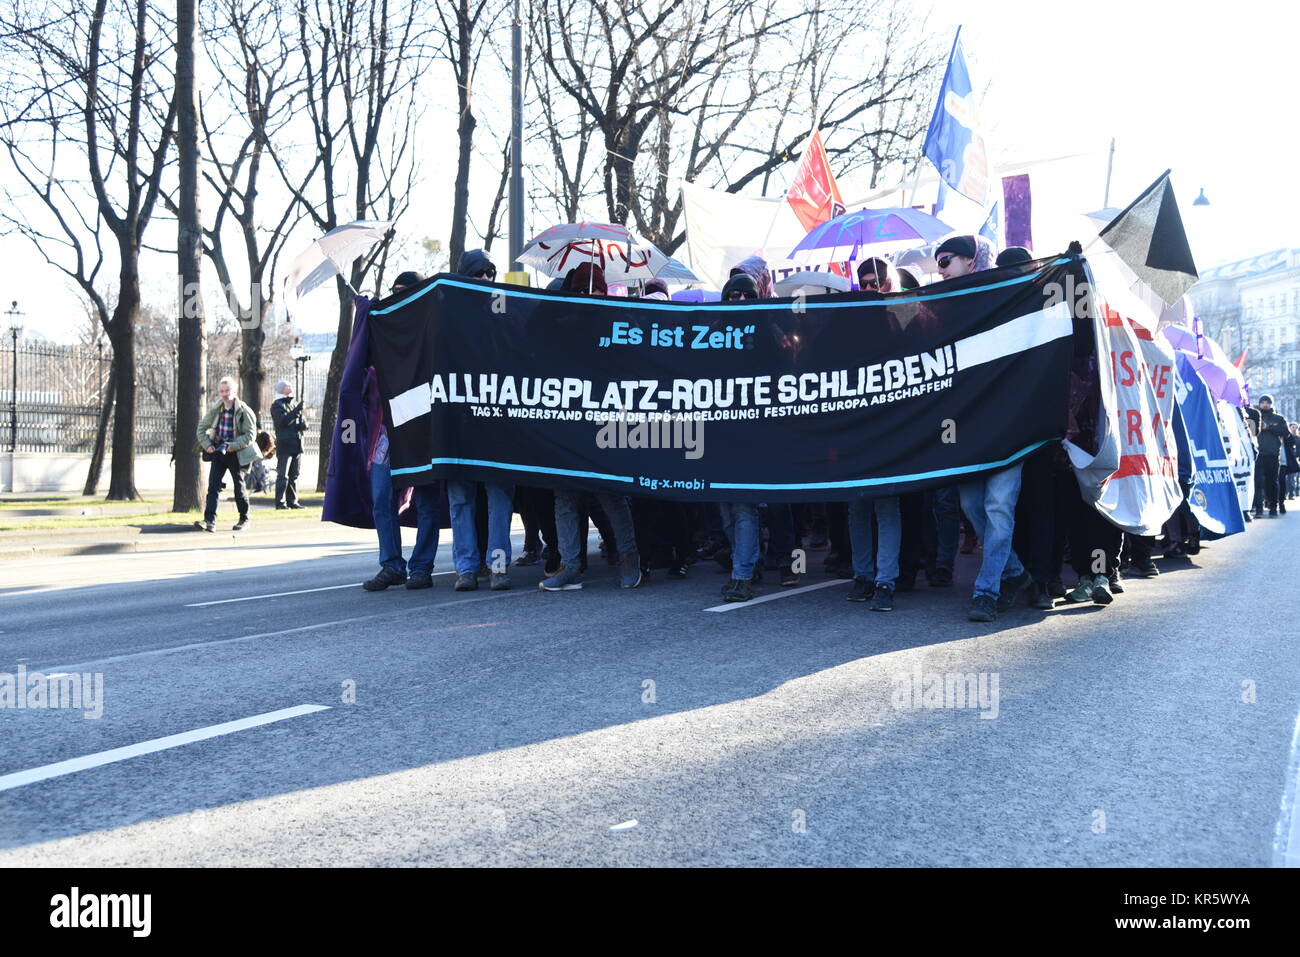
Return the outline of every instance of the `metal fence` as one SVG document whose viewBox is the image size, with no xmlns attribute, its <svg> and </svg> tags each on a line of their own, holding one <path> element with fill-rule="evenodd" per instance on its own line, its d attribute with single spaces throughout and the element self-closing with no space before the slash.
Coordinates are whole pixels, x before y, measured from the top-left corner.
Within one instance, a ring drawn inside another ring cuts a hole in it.
<svg viewBox="0 0 1300 957">
<path fill-rule="evenodd" d="M 0 349 L 0 449 L 30 452 L 92 453 L 113 357 L 110 347 L 94 348 L 19 341 L 7 340 Z M 176 369 L 173 361 L 136 359 L 136 454 L 171 453 L 174 438 Z M 304 452 L 315 453 L 319 447 L 319 412 L 324 396 L 327 371 L 323 362 L 318 369 L 306 367 L 301 394 L 306 399 L 305 416 L 309 429 L 303 436 Z M 272 386 L 280 380 L 296 383 L 295 363 L 289 361 L 286 368 L 268 368 L 261 400 L 261 426 L 271 432 L 270 408 Z M 205 401 L 216 401 L 217 383 L 223 374 L 235 375 L 235 370 L 208 368 Z M 112 433 L 111 420 L 106 441 L 111 450 Z"/>
</svg>

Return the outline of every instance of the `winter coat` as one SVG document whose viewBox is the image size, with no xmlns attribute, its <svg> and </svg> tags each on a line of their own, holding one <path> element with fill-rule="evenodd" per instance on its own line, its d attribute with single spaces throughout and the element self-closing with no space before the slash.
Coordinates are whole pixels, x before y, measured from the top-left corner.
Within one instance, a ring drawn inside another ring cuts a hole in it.
<svg viewBox="0 0 1300 957">
<path fill-rule="evenodd" d="M 234 421 L 234 438 L 224 451 L 237 453 L 240 466 L 250 465 L 261 454 L 255 443 L 256 430 L 257 426 L 256 417 L 249 406 L 236 397 L 234 401 L 235 414 Z M 198 426 L 195 451 L 201 453 L 213 443 L 219 416 L 225 404 L 219 400 L 204 416 Z"/>
</svg>

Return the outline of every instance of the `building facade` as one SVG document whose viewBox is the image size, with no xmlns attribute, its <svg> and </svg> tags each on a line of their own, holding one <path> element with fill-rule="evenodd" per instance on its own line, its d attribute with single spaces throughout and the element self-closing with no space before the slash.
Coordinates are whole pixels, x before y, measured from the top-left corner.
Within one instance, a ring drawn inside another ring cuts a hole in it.
<svg viewBox="0 0 1300 957">
<path fill-rule="evenodd" d="M 1274 397 L 1276 410 L 1290 421 L 1300 420 L 1300 249 L 1275 250 L 1255 257 L 1201 271 L 1200 282 L 1187 293 L 1206 330 L 1234 360 L 1246 351 L 1244 371 L 1253 399 L 1267 392 Z"/>
</svg>

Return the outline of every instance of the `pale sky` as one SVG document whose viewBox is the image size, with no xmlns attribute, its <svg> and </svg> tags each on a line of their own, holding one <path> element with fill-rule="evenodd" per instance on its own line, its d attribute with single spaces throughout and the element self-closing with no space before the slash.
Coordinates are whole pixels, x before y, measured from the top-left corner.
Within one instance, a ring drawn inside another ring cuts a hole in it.
<svg viewBox="0 0 1300 957">
<path fill-rule="evenodd" d="M 1300 245 L 1300 198 L 1289 170 L 1300 153 L 1300 129 L 1291 103 L 1300 12 L 1295 5 L 1247 0 L 1229 6 L 1199 2 L 1169 3 L 1140 0 L 1096 0 L 1085 5 L 1042 5 L 1002 0 L 935 0 L 916 6 L 931 9 L 929 28 L 949 39 L 961 22 L 963 43 L 976 89 L 987 89 L 980 110 L 995 164 L 1013 163 L 1077 152 L 1097 153 L 1071 184 L 1054 184 L 1053 205 L 1085 212 L 1102 207 L 1106 151 L 1112 136 L 1117 140 L 1110 205 L 1124 206 L 1166 168 L 1170 168 L 1197 264 L 1204 268 L 1279 247 Z M 21 237 L 0 236 L 0 312 L 18 298 L 28 325 L 59 341 L 73 339 L 82 309 L 62 275 L 44 264 Z M 448 192 L 455 154 L 446 148 L 429 148 L 427 207 L 407 225 L 410 237 L 447 236 Z M 335 323 L 327 299 L 298 319 L 306 331 L 330 331 Z M 165 257 L 153 256 L 146 263 L 156 289 L 167 290 L 174 267 Z M 430 141 L 444 141 L 449 129 L 440 115 L 428 124 Z M 492 171 L 485 167 L 475 175 L 484 190 L 494 187 Z M 840 183 L 845 195 L 866 193 L 865 184 Z M 1212 203 L 1208 208 L 1191 206 L 1201 187 Z M 155 242 L 170 243 L 171 223 L 162 224 Z M 932 103 L 938 85 L 923 96 Z"/>
</svg>

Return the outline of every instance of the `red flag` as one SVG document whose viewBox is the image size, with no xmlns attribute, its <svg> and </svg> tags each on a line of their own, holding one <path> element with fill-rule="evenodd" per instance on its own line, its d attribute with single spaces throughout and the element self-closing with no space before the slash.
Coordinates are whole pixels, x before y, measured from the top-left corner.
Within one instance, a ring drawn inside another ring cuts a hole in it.
<svg viewBox="0 0 1300 957">
<path fill-rule="evenodd" d="M 1250 348 L 1246 348 L 1234 363 L 1235 367 L 1239 370 L 1243 369 L 1249 349 Z"/>
<path fill-rule="evenodd" d="M 844 206 L 821 139 L 819 130 L 815 130 L 795 172 L 793 180 L 786 197 L 805 230 L 810 231 L 819 225 L 844 212 Z"/>
</svg>

